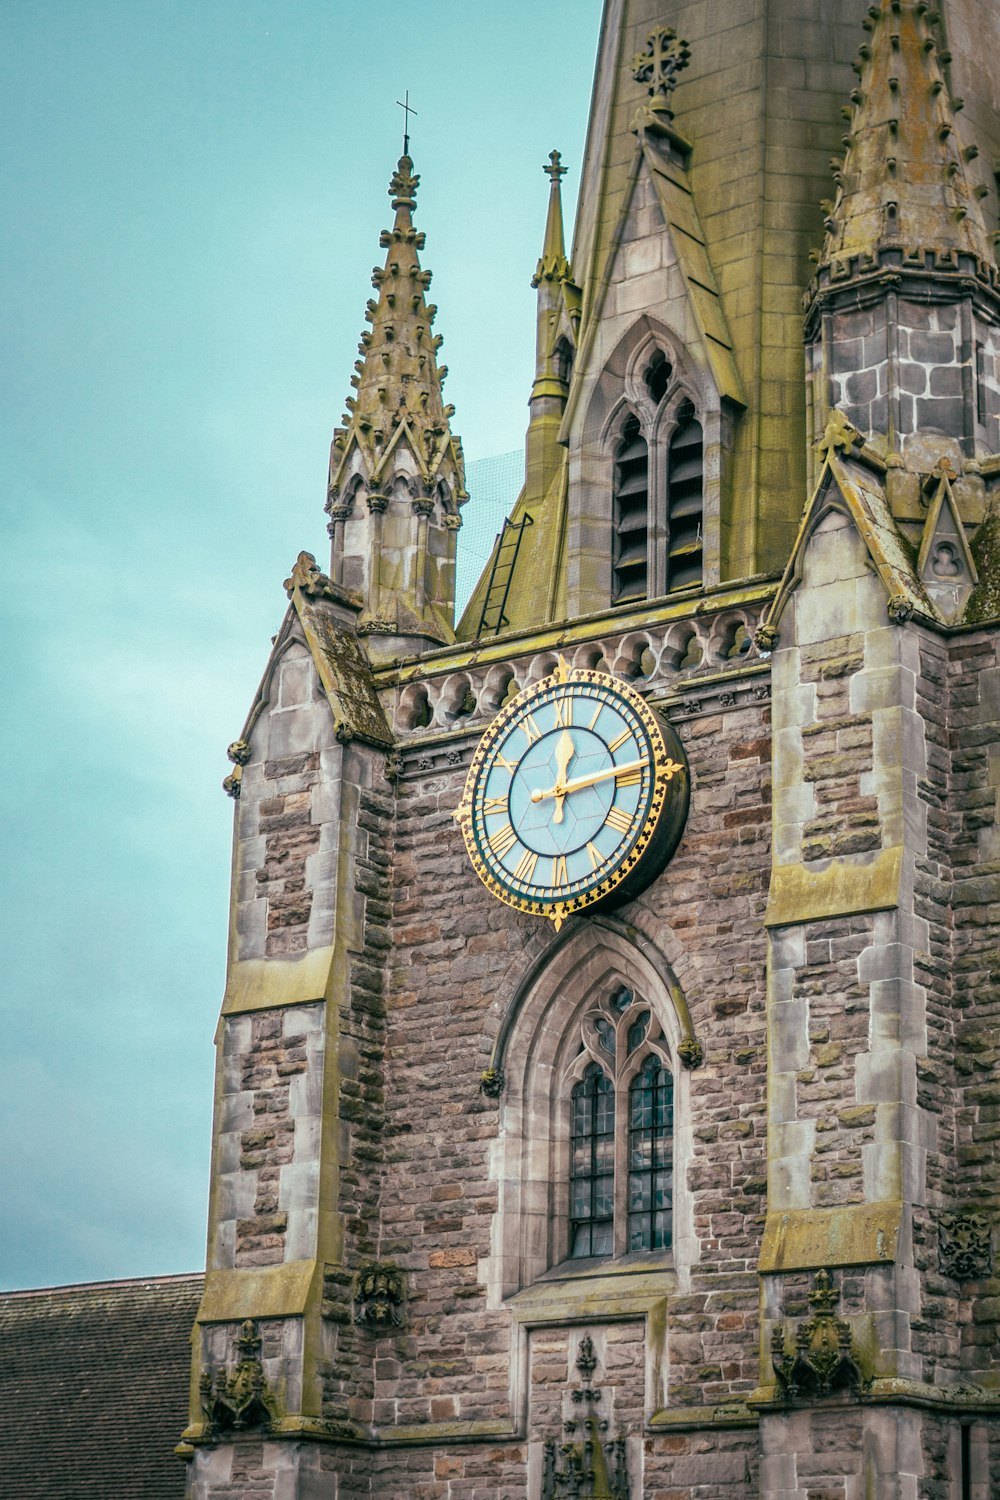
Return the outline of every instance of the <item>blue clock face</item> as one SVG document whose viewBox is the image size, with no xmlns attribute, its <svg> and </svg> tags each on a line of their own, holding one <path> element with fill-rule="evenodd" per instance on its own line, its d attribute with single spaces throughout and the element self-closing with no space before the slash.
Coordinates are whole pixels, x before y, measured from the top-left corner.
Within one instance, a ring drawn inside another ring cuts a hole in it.
<svg viewBox="0 0 1000 1500">
<path fill-rule="evenodd" d="M 476 871 L 495 894 L 512 904 L 553 917 L 557 926 L 568 912 L 610 897 L 637 864 L 660 825 L 671 780 L 687 805 L 682 763 L 667 752 L 663 727 L 638 695 L 600 672 L 563 670 L 518 696 L 499 716 L 476 752 L 463 802 L 457 812 Z"/>
</svg>

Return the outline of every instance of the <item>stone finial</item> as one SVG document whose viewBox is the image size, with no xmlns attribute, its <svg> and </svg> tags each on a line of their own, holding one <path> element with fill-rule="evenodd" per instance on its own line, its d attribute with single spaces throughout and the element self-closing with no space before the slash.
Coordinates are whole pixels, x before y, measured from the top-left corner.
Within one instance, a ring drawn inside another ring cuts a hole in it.
<svg viewBox="0 0 1000 1500">
<path fill-rule="evenodd" d="M 290 598 L 297 588 L 310 597 L 321 597 L 331 592 L 332 586 L 330 579 L 322 573 L 314 555 L 305 551 L 300 551 L 289 577 L 284 580 L 283 587 Z"/>
<path fill-rule="evenodd" d="M 881 0 L 870 7 L 865 25 L 872 37 L 861 50 L 860 81 L 844 114 L 848 117 L 844 161 L 835 163 L 836 197 L 825 217 L 826 237 L 818 259 L 820 269 L 834 267 L 838 280 L 873 270 L 883 253 L 894 248 L 911 260 L 952 259 L 963 251 L 981 264 L 994 264 L 994 253 L 978 204 L 979 192 L 970 181 L 966 165 L 977 153 L 974 147 L 962 149 L 954 119 L 961 102 L 950 97 L 934 32 L 935 17 L 924 0 Z"/>
<path fill-rule="evenodd" d="M 678 76 L 689 64 L 691 53 L 688 43 L 678 37 L 676 32 L 670 26 L 660 26 L 649 32 L 643 48 L 633 59 L 632 66 L 633 76 L 638 83 L 646 85 L 654 107 L 672 119 L 671 98 L 678 81 Z"/>
<path fill-rule="evenodd" d="M 827 458 L 839 451 L 849 455 L 862 436 L 859 431 L 839 409 L 834 408 L 830 413 L 821 439 L 815 447 L 821 458 Z"/>
</svg>

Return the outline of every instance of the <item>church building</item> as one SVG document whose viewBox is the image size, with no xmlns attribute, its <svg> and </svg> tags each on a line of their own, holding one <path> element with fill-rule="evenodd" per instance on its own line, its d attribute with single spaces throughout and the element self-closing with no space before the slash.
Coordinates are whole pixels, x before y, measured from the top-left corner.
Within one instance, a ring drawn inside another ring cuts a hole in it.
<svg viewBox="0 0 1000 1500">
<path fill-rule="evenodd" d="M 193 1338 L 189 1424 L 179 1441 L 191 1500 L 989 1500 L 1000 1493 L 1000 294 L 995 242 L 1000 138 L 1000 3 L 984 0 L 606 0 L 572 246 L 564 241 L 559 152 L 538 179 L 537 329 L 521 492 L 464 613 L 455 618 L 455 565 L 467 495 L 454 409 L 445 399 L 414 161 L 403 147 L 345 413 L 333 433 L 328 485 L 329 557 L 284 559 L 284 619 L 228 761 L 235 822 L 228 974 L 218 1033 L 208 1259 Z"/>
</svg>

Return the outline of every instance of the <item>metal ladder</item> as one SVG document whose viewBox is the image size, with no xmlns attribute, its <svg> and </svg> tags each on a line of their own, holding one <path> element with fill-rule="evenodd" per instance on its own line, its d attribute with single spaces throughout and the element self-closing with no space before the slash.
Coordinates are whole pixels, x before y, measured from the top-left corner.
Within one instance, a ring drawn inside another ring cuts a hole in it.
<svg viewBox="0 0 1000 1500">
<path fill-rule="evenodd" d="M 505 612 L 516 562 L 525 529 L 534 523 L 531 515 L 525 512 L 518 523 L 505 519 L 494 550 L 493 561 L 477 632 L 479 637 L 487 633 L 498 634 L 509 622 Z"/>
</svg>

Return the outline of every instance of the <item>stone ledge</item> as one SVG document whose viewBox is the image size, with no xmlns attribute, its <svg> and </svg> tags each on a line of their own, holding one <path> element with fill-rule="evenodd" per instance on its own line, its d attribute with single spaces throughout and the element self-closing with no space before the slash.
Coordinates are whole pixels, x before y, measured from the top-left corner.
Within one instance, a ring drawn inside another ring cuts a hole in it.
<svg viewBox="0 0 1000 1500">
<path fill-rule="evenodd" d="M 291 960 L 275 958 L 251 959 L 232 962 L 229 967 L 221 1014 L 225 1016 L 247 1012 L 322 1002 L 325 996 L 335 952 L 333 945 L 307 951 L 301 958 Z"/>
<path fill-rule="evenodd" d="M 903 1205 L 896 1201 L 882 1203 L 845 1206 L 832 1209 L 792 1210 L 769 1213 L 766 1218 L 758 1268 L 760 1275 L 839 1266 L 895 1263 Z"/>
<path fill-rule="evenodd" d="M 814 871 L 804 864 L 780 865 L 772 868 L 768 904 L 764 921 L 766 927 L 789 926 L 827 918 L 895 908 L 898 904 L 902 865 L 902 847 L 896 846 L 882 850 L 869 864 L 850 864 L 842 859 L 835 860 L 823 871 Z"/>
<path fill-rule="evenodd" d="M 660 1410 L 651 1416 L 646 1425 L 650 1432 L 697 1430 L 727 1428 L 756 1428 L 759 1420 L 757 1413 L 751 1410 L 744 1401 L 734 1401 L 699 1407 L 681 1407 Z"/>
<path fill-rule="evenodd" d="M 247 1318 L 263 1319 L 303 1315 L 314 1306 L 318 1307 L 322 1288 L 322 1265 L 314 1259 L 308 1259 L 259 1268 L 210 1270 L 206 1273 L 205 1288 L 197 1316 L 198 1324 L 241 1321 Z"/>
</svg>

